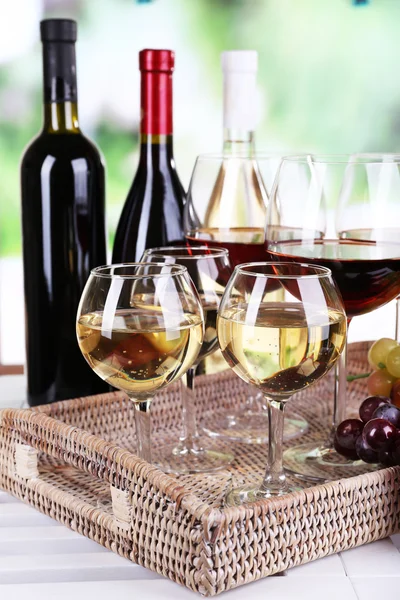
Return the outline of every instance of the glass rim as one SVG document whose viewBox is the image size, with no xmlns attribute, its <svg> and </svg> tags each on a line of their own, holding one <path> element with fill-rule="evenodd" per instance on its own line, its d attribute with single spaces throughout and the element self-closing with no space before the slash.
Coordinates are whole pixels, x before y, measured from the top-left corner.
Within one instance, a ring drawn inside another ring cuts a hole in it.
<svg viewBox="0 0 400 600">
<path fill-rule="evenodd" d="M 264 262 L 251 262 L 240 264 L 235 267 L 234 272 L 257 277 L 262 277 L 274 279 L 293 279 L 316 278 L 329 277 L 333 275 L 329 268 L 304 262 L 276 261 L 266 261 Z M 294 266 L 312 269 L 317 272 L 306 274 L 276 274 L 272 273 L 270 274 L 257 271 L 246 271 L 247 267 L 269 266 L 273 267 L 278 265 L 285 266 Z"/>
<path fill-rule="evenodd" d="M 282 155 L 282 164 L 285 162 L 289 162 L 307 164 L 311 163 L 314 164 L 354 164 L 358 165 L 379 164 L 400 164 L 400 153 L 363 153 L 313 154 L 308 154 Z"/>
<path fill-rule="evenodd" d="M 249 152 L 244 150 L 239 152 L 231 153 L 228 151 L 224 152 L 222 151 L 216 152 L 202 153 L 196 156 L 196 163 L 202 160 L 215 160 L 217 159 L 222 161 L 228 159 L 234 158 L 238 158 L 252 160 L 256 159 L 264 160 L 276 158 L 277 159 L 281 159 L 285 155 L 281 152 L 275 152 L 259 151 Z"/>
<path fill-rule="evenodd" d="M 125 279 L 123 280 L 167 277 L 172 277 L 185 274 L 188 270 L 185 266 L 177 264 L 140 262 L 130 262 L 126 263 L 119 263 L 99 266 L 91 270 L 91 275 L 97 277 L 108 279 Z M 123 275 L 125 274 L 107 273 L 104 271 L 108 270 L 122 268 L 129 268 L 131 267 L 135 268 L 140 267 L 156 267 L 172 269 L 175 272 L 164 273 L 142 274 L 134 275 L 136 274 L 131 274 Z"/>
<path fill-rule="evenodd" d="M 229 251 L 223 247 L 219 248 L 205 245 L 197 246 L 185 246 L 180 246 L 158 247 L 145 250 L 142 256 L 152 256 L 156 257 L 165 256 L 169 256 L 180 259 L 201 259 L 225 257 L 229 257 Z M 174 254 L 168 255 L 168 250 L 184 250 L 185 248 L 192 251 L 203 250 L 207 250 L 207 253 L 198 255 Z M 162 254 L 164 250 L 166 254 Z"/>
</svg>

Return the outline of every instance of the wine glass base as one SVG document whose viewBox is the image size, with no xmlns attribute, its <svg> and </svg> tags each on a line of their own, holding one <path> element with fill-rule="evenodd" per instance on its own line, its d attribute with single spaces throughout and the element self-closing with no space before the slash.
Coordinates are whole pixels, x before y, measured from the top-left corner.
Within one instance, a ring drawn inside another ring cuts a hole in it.
<svg viewBox="0 0 400 600">
<path fill-rule="evenodd" d="M 212 438 L 243 443 L 254 444 L 263 444 L 268 443 L 268 415 L 266 410 L 254 410 L 248 409 L 240 413 L 236 413 L 226 414 L 219 416 L 214 412 L 210 411 L 205 414 L 201 424 L 203 432 Z M 284 442 L 298 437 L 307 432 L 309 425 L 305 419 L 296 413 L 292 412 L 285 417 L 284 432 Z"/>
<path fill-rule="evenodd" d="M 270 498 L 273 498 L 286 495 L 293 492 L 303 489 L 299 486 L 295 486 L 287 485 L 283 488 L 279 489 L 265 489 L 254 484 L 232 489 L 227 495 L 225 501 L 225 506 L 237 506 L 248 503 Z"/>
<path fill-rule="evenodd" d="M 222 449 L 210 446 L 208 439 L 204 448 L 198 443 L 198 449 L 187 449 L 181 450 L 175 444 L 165 445 L 157 449 L 153 456 L 152 463 L 166 473 L 183 474 L 203 473 L 212 472 L 226 468 L 234 461 L 234 455 L 228 450 Z"/>
<path fill-rule="evenodd" d="M 324 482 L 337 480 L 342 478 L 354 476 L 377 470 L 380 466 L 376 464 L 367 464 L 360 460 L 351 460 L 344 457 L 339 454 L 327 444 L 317 444 L 316 441 L 288 448 L 284 453 L 284 457 L 285 469 L 290 473 L 301 479 L 313 482 Z"/>
</svg>

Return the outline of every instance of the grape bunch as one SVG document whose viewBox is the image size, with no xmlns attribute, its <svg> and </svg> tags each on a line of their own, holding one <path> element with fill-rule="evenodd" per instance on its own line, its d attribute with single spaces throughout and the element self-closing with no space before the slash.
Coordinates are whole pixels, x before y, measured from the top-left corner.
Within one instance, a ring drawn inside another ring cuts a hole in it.
<svg viewBox="0 0 400 600">
<path fill-rule="evenodd" d="M 400 344 L 394 340 L 389 338 L 381 338 L 374 343 L 371 347 L 368 354 L 368 361 L 373 371 L 369 376 L 367 382 L 368 391 L 372 395 L 381 395 L 390 397 L 393 404 L 400 407 Z"/>
<path fill-rule="evenodd" d="M 368 377 L 367 385 L 370 396 L 363 401 L 359 409 L 359 419 L 347 419 L 338 426 L 335 434 L 334 443 L 335 448 L 339 453 L 348 458 L 354 460 L 360 459 L 367 463 L 380 463 L 386 466 L 400 465 L 400 344 L 394 340 L 387 338 L 382 338 L 374 343 L 368 352 L 368 361 L 373 370 Z"/>
</svg>

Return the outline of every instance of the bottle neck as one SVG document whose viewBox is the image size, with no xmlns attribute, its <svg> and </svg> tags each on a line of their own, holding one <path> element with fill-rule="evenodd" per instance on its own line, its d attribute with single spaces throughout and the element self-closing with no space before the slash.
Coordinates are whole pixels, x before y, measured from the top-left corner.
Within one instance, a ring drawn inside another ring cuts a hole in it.
<svg viewBox="0 0 400 600">
<path fill-rule="evenodd" d="M 224 153 L 246 155 L 244 156 L 254 154 L 255 150 L 255 136 L 254 131 L 246 131 L 239 129 L 232 129 L 224 128 L 224 134 L 223 149 Z"/>
<path fill-rule="evenodd" d="M 74 42 L 43 42 L 43 89 L 44 111 L 44 130 L 49 133 L 79 133 L 77 98 L 76 67 L 75 46 Z"/>
<path fill-rule="evenodd" d="M 162 71 L 142 71 L 141 76 L 141 114 L 140 131 L 141 137 L 146 136 L 146 141 L 150 137 L 153 143 L 157 143 L 157 135 L 161 143 L 162 138 L 171 137 L 172 142 L 173 126 L 172 95 L 172 72 Z"/>
<path fill-rule="evenodd" d="M 161 135 L 141 134 L 140 139 L 140 164 L 146 166 L 152 165 L 156 166 L 165 164 L 166 165 L 173 163 L 173 140 L 172 135 Z"/>
<path fill-rule="evenodd" d="M 255 150 L 254 134 L 256 123 L 255 97 L 256 87 L 256 72 L 232 72 L 224 71 L 223 92 L 223 116 L 224 138 L 223 149 L 230 152 L 249 153 Z"/>
<path fill-rule="evenodd" d="M 44 104 L 44 124 L 43 128 L 46 133 L 79 133 L 80 131 L 78 119 L 78 115 L 77 102 L 52 102 Z"/>
</svg>

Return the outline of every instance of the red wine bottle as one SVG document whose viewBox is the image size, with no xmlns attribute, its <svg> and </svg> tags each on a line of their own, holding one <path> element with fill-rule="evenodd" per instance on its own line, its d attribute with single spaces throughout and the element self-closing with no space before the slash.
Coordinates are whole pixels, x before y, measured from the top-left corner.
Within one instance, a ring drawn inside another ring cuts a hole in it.
<svg viewBox="0 0 400 600">
<path fill-rule="evenodd" d="M 31 143 L 23 155 L 21 166 L 21 183 L 24 283 L 26 314 L 26 345 L 28 392 L 28 401 L 30 406 L 107 391 L 109 387 L 93 373 L 80 352 L 76 338 L 76 314 L 81 295 L 91 269 L 106 262 L 104 167 L 99 152 L 92 142 L 82 135 L 78 121 L 75 49 L 77 26 L 75 21 L 64 19 L 49 19 L 41 22 L 41 39 L 43 43 L 44 103 L 44 125 L 42 131 Z"/>
<path fill-rule="evenodd" d="M 174 53 L 169 50 L 147 50 L 139 52 L 139 65 L 141 73 L 141 91 L 140 156 L 138 168 L 121 215 L 116 233 L 112 257 L 113 263 L 140 260 L 145 249 L 155 247 L 182 243 L 184 239 L 182 221 L 185 194 L 177 173 L 173 156 L 172 77 L 174 66 Z"/>
</svg>

